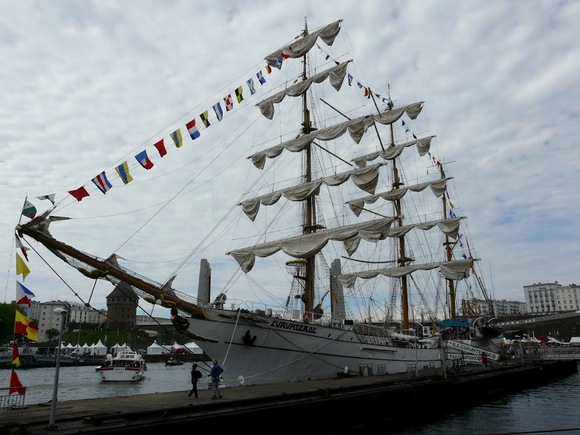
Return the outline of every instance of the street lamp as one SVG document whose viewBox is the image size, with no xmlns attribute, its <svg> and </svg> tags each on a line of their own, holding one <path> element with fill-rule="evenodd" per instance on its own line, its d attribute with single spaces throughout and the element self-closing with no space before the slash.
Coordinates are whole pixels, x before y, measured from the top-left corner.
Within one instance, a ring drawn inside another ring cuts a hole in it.
<svg viewBox="0 0 580 435">
<path fill-rule="evenodd" d="M 62 308 L 55 308 L 53 312 L 60 315 L 60 325 L 58 343 L 56 358 L 55 381 L 54 379 L 53 393 L 51 405 L 51 410 L 49 423 L 48 428 L 50 430 L 59 430 L 55 422 L 56 415 L 56 411 L 57 397 L 59 376 L 60 362 L 60 355 L 62 342 L 62 338 L 64 329 L 64 322 L 65 318 L 66 310 Z"/>
<path fill-rule="evenodd" d="M 416 327 L 417 325 L 415 321 L 414 315 L 415 311 L 415 308 L 412 304 L 411 308 L 412 312 L 412 320 L 415 327 L 408 330 L 413 331 L 415 338 L 414 344 L 415 348 L 415 375 L 417 379 L 419 377 L 418 358 L 418 344 L 419 346 L 418 340 L 419 342 L 418 332 Z"/>
</svg>

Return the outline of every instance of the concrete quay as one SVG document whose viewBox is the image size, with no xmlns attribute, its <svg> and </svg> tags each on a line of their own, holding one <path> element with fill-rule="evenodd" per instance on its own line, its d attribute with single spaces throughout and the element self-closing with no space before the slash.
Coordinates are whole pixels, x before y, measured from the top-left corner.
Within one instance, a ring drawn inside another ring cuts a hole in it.
<svg viewBox="0 0 580 435">
<path fill-rule="evenodd" d="M 183 391 L 68 401 L 58 401 L 56 408 L 56 427 L 48 428 L 52 404 L 46 403 L 11 410 L 9 415 L 0 420 L 0 434 L 44 434 L 54 432 L 61 434 L 135 434 L 153 431 L 186 431 L 211 430 L 221 432 L 228 430 L 265 430 L 270 424 L 277 432 L 288 433 L 296 431 L 295 422 L 308 422 L 304 429 L 307 433 L 332 434 L 359 434 L 379 426 L 394 429 L 410 419 L 415 423 L 420 419 L 447 412 L 450 402 L 454 404 L 453 410 L 535 385 L 564 377 L 577 372 L 577 361 L 551 361 L 531 362 L 523 365 L 511 361 L 506 364 L 489 367 L 470 365 L 445 373 L 423 370 L 416 379 L 414 373 L 365 377 L 352 376 L 320 381 L 290 382 L 262 385 L 247 385 L 223 389 L 223 399 L 211 400 L 211 390 L 200 389 L 198 398 L 187 399 L 188 384 Z M 283 425 L 292 422 L 293 430 Z"/>
</svg>

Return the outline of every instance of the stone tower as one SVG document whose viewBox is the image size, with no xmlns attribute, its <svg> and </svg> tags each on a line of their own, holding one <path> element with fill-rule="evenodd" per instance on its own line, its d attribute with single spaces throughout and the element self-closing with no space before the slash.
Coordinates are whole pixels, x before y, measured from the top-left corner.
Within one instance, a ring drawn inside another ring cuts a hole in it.
<svg viewBox="0 0 580 435">
<path fill-rule="evenodd" d="M 125 329 L 133 329 L 136 325 L 136 312 L 138 304 L 138 297 L 129 285 L 121 281 L 106 298 L 107 308 L 107 318 L 105 322 L 105 329 L 116 329 L 120 328 Z"/>
</svg>

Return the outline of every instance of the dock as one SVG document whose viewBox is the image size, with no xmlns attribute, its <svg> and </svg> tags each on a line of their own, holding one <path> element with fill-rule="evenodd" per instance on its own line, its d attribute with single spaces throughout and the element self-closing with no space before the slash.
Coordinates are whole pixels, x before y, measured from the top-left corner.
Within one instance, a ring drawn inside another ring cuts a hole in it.
<svg viewBox="0 0 580 435">
<path fill-rule="evenodd" d="M 222 389 L 224 398 L 213 400 L 211 390 L 200 388 L 198 398 L 188 398 L 189 385 L 183 391 L 66 401 L 58 401 L 56 408 L 55 427 L 49 428 L 51 404 L 46 403 L 9 409 L 0 414 L 0 434 L 45 434 L 52 431 L 62 434 L 140 434 L 146 431 L 181 431 L 216 430 L 221 433 L 226 430 L 256 429 L 261 431 L 274 421 L 280 432 L 280 423 L 306 416 L 302 421 L 310 421 L 305 432 L 325 434 L 355 434 L 364 432 L 380 424 L 393 429 L 411 418 L 415 424 L 418 417 L 428 418 L 443 413 L 519 390 L 577 373 L 577 361 L 542 361 L 523 365 L 514 363 L 500 364 L 490 367 L 470 365 L 441 374 L 422 370 L 418 378 L 415 373 L 375 376 L 341 376 L 328 380 L 278 383 L 263 385 L 246 385 Z"/>
</svg>

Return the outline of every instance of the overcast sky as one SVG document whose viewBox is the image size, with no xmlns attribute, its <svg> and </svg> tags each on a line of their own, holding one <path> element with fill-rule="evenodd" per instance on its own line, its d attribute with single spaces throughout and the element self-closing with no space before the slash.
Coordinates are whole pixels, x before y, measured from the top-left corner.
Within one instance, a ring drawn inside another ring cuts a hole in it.
<svg viewBox="0 0 580 435">
<path fill-rule="evenodd" d="M 159 211 L 160 204 L 154 193 L 164 192 L 160 182 L 175 173 L 174 195 L 184 184 L 178 173 L 200 170 L 196 165 L 217 158 L 219 135 L 205 132 L 203 146 L 172 152 L 147 173 L 132 169 L 135 180 L 131 195 L 121 194 L 118 185 L 104 196 L 89 181 L 103 170 L 114 173 L 113 168 L 188 121 L 200 108 L 209 109 L 217 97 L 243 83 L 237 81 L 264 67 L 264 57 L 300 33 L 306 16 L 312 29 L 343 18 L 342 37 L 347 39 L 367 82 L 385 89 L 388 83 L 397 103 L 423 101 L 431 133 L 437 135 L 435 154 L 452 162 L 447 169 L 457 185 L 462 215 L 469 216 L 469 228 L 497 299 L 524 300 L 523 286 L 539 282 L 580 283 L 580 154 L 577 143 L 580 133 L 580 1 L 496 1 L 370 1 L 176 1 L 14 1 L 0 0 L 0 98 L 0 187 L 4 201 L 0 221 L 0 277 L 5 301 L 13 300 L 16 280 L 14 234 L 26 196 L 41 212 L 51 204 L 36 197 L 55 193 L 60 215 L 75 217 L 66 241 L 105 258 Z M 197 244 L 236 198 L 220 199 L 236 186 L 236 174 L 229 171 L 227 189 L 210 183 L 212 174 L 201 174 L 196 188 L 189 187 L 191 210 L 169 210 L 151 237 L 173 233 L 173 240 L 134 248 L 145 269 L 156 270 L 165 259 L 156 250 Z M 65 271 L 61 263 L 45 251 L 29 252 L 31 273 L 24 282 L 40 301 L 81 299 L 99 307 L 113 287 L 88 281 L 77 272 Z M 78 203 L 66 192 L 84 185 L 91 190 L 91 196 Z M 220 263 L 236 266 L 219 246 L 211 267 L 217 271 Z M 197 286 L 193 273 L 190 281 L 185 288 L 193 292 Z M 125 215 L 124 224 L 106 220 Z M 233 149 L 227 154 L 242 160 Z M 188 251 L 176 249 L 182 257 Z"/>
</svg>

